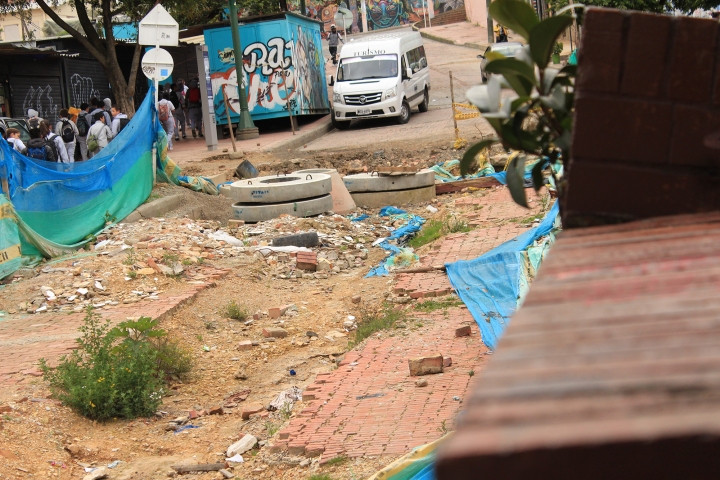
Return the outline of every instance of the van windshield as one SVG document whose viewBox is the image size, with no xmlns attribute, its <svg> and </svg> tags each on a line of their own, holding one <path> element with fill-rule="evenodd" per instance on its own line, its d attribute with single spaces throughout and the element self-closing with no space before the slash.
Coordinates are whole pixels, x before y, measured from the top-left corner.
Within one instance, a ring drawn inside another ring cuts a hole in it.
<svg viewBox="0 0 720 480">
<path fill-rule="evenodd" d="M 337 71 L 337 81 L 353 81 L 367 79 L 398 77 L 398 57 L 394 54 L 385 54 L 370 56 L 354 57 L 342 59 Z"/>
</svg>

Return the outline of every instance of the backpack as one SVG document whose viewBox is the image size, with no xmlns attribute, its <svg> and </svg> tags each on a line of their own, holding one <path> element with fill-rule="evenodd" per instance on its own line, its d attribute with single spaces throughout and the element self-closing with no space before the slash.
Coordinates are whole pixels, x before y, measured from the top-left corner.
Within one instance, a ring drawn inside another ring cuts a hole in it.
<svg viewBox="0 0 720 480">
<path fill-rule="evenodd" d="M 118 134 L 130 123 L 130 119 L 128 118 L 120 118 L 119 121 L 119 123 L 117 131 Z"/>
<path fill-rule="evenodd" d="M 175 109 L 181 108 L 180 107 L 180 100 L 178 94 L 174 91 L 170 93 L 170 101 L 173 105 Z"/>
<path fill-rule="evenodd" d="M 167 121 L 169 118 L 169 114 L 170 110 L 167 103 L 164 104 L 159 104 L 158 109 L 158 113 L 159 119 L 162 123 L 163 122 Z"/>
<path fill-rule="evenodd" d="M 188 90 L 187 99 L 189 103 L 199 103 L 200 101 L 200 89 L 197 87 L 192 87 Z"/>
<path fill-rule="evenodd" d="M 61 119 L 62 124 L 61 133 L 61 137 L 64 143 L 71 143 L 75 141 L 75 137 L 74 130 L 69 120 L 65 119 Z"/>
<path fill-rule="evenodd" d="M 41 138 L 33 138 L 28 141 L 24 154 L 25 155 L 32 158 L 52 162 L 56 162 L 58 157 L 56 148 L 52 140 L 47 141 Z"/>
<path fill-rule="evenodd" d="M 91 134 L 89 133 L 87 137 L 86 143 L 87 145 L 88 151 L 93 152 L 99 148 L 99 146 L 97 134 Z"/>
<path fill-rule="evenodd" d="M 90 127 L 86 118 L 87 112 L 79 115 L 77 121 L 76 125 L 78 130 L 78 136 L 82 137 L 86 136 Z"/>
</svg>

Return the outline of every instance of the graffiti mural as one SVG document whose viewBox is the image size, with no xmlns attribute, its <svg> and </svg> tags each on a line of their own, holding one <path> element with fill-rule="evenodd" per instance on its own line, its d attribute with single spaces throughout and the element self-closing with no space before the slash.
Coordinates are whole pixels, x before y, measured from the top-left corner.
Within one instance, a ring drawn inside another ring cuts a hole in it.
<svg viewBox="0 0 720 480">
<path fill-rule="evenodd" d="M 88 102 L 93 97 L 100 97 L 100 91 L 93 88 L 93 80 L 89 77 L 84 77 L 76 73 L 71 76 L 70 83 L 72 91 L 73 101 L 72 106 L 79 107 L 83 103 Z"/>
<path fill-rule="evenodd" d="M 249 112 L 256 118 L 272 118 L 284 115 L 289 106 L 295 114 L 326 113 L 329 109 L 319 28 L 284 21 L 267 23 L 281 23 L 287 32 L 286 36 L 261 37 L 257 32 L 279 32 L 279 28 L 256 29 L 255 41 L 248 44 L 243 50 L 241 81 L 246 90 Z M 215 110 L 219 123 L 226 124 L 227 114 L 223 94 L 227 96 L 230 119 L 239 114 L 238 79 L 233 51 L 227 39 L 218 32 L 206 37 L 211 61 L 211 80 Z M 251 36 L 247 36 L 241 27 L 241 36 L 250 40 Z"/>
<path fill-rule="evenodd" d="M 44 87 L 33 87 L 31 86 L 24 98 L 22 107 L 23 115 L 27 115 L 27 110 L 31 108 L 37 111 L 39 117 L 55 122 L 57 118 L 58 107 L 51 95 L 52 88 L 49 84 Z"/>
</svg>

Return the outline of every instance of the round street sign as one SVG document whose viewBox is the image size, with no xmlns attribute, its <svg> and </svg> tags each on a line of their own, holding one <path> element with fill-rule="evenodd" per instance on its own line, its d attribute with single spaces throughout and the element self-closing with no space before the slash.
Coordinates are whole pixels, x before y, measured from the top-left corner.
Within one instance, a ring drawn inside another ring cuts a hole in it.
<svg viewBox="0 0 720 480">
<path fill-rule="evenodd" d="M 167 79 L 171 74 L 173 70 L 174 64 L 171 54 L 167 51 L 161 48 L 152 48 L 143 55 L 141 66 L 143 72 L 148 79 L 161 81 Z"/>
</svg>

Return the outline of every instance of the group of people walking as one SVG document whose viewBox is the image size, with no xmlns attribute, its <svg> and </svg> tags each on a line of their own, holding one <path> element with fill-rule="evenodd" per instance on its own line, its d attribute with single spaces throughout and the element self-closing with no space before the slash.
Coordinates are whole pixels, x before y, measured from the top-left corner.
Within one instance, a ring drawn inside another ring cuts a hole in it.
<svg viewBox="0 0 720 480">
<path fill-rule="evenodd" d="M 182 78 L 175 84 L 166 84 L 158 93 L 158 117 L 167 135 L 168 141 L 168 149 L 173 151 L 173 140 L 187 139 L 186 130 L 186 124 L 189 124 L 193 138 L 203 137 L 202 128 L 202 112 L 201 95 L 198 78 L 194 78 L 187 86 Z"/>
<path fill-rule="evenodd" d="M 102 101 L 94 97 L 89 102 L 80 104 L 80 111 L 75 120 L 71 119 L 67 108 L 59 111 L 59 119 L 54 125 L 49 121 L 38 117 L 37 111 L 30 109 L 28 113 L 28 131 L 31 139 L 25 144 L 20 140 L 20 130 L 10 128 L 7 132 L 7 141 L 15 150 L 29 157 L 52 162 L 71 163 L 88 160 L 108 146 L 109 142 L 118 135 L 130 120 L 117 105 L 112 104 L 108 97 Z"/>
</svg>

